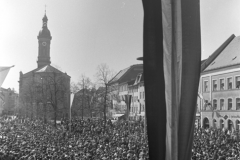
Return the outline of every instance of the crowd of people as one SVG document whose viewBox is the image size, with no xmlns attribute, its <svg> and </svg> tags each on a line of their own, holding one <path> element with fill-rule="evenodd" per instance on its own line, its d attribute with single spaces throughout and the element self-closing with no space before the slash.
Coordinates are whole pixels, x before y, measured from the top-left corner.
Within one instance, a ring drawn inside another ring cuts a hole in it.
<svg viewBox="0 0 240 160">
<path fill-rule="evenodd" d="M 0 160 L 148 160 L 148 142 L 145 134 L 143 121 L 133 121 L 135 122 L 119 121 L 112 123 L 109 119 L 106 123 L 100 119 L 73 119 L 70 124 L 68 120 L 61 120 L 56 128 L 52 123 L 45 123 L 41 120 L 31 120 L 27 118 L 18 118 L 20 117 L 10 119 L 3 116 L 0 120 Z M 192 160 L 240 160 L 240 147 L 239 132 L 235 131 L 231 132 L 230 130 L 209 128 L 211 129 L 195 128 L 192 152 Z"/>
<path fill-rule="evenodd" d="M 240 148 L 239 131 L 232 131 L 222 128 L 224 129 L 209 128 L 207 129 L 201 128 L 197 129 L 195 129 L 193 145 L 192 152 L 192 160 L 240 160 Z"/>
<path fill-rule="evenodd" d="M 144 133 L 144 126 L 142 121 L 129 122 L 125 121 L 119 121 L 113 124 L 110 120 L 105 123 L 103 120 L 99 120 L 89 119 L 85 120 L 79 119 L 75 119 L 70 123 L 66 120 L 62 120 L 55 128 L 52 123 L 45 123 L 41 120 L 32 120 L 25 118 L 16 118 L 14 119 L 0 118 L 0 160 L 75 160 L 145 160 L 149 159 L 148 154 L 148 144 L 146 135 Z M 71 124 L 71 131 L 69 125 Z"/>
</svg>

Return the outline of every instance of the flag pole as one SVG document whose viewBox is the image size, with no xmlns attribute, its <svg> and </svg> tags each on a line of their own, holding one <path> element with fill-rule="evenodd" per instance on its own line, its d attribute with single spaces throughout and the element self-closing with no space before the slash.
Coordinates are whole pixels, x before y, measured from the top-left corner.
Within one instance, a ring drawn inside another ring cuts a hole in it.
<svg viewBox="0 0 240 160">
<path fill-rule="evenodd" d="M 72 117 L 71 110 L 73 99 L 73 94 L 74 93 L 70 92 L 70 102 L 69 115 L 69 130 L 71 134 L 71 123 Z"/>
</svg>

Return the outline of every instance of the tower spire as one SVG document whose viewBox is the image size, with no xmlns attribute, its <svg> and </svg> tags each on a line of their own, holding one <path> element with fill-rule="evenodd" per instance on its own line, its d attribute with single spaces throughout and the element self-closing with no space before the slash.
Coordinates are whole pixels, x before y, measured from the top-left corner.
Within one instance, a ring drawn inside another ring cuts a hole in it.
<svg viewBox="0 0 240 160">
<path fill-rule="evenodd" d="M 46 14 L 46 4 L 45 6 L 45 16 Z"/>
<path fill-rule="evenodd" d="M 43 66 L 51 64 L 50 57 L 50 45 L 52 37 L 47 25 L 48 21 L 48 19 L 46 15 L 46 4 L 45 6 L 45 14 L 42 20 L 43 22 L 43 24 L 42 29 L 41 29 L 37 38 L 38 38 L 39 47 L 38 52 L 38 58 L 37 65 L 38 63 L 38 68 L 43 67 Z"/>
</svg>

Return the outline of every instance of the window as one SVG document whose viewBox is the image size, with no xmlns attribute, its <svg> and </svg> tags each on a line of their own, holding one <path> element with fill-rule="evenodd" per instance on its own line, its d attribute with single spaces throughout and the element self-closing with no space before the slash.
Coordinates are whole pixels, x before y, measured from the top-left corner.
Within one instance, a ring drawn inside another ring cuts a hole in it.
<svg viewBox="0 0 240 160">
<path fill-rule="evenodd" d="M 236 98 L 236 110 L 240 110 L 240 98 Z"/>
<path fill-rule="evenodd" d="M 204 81 L 204 92 L 207 92 L 208 90 L 208 81 Z"/>
<path fill-rule="evenodd" d="M 232 78 L 228 78 L 227 80 L 228 84 L 228 89 L 232 89 Z"/>
<path fill-rule="evenodd" d="M 213 80 L 213 91 L 217 91 L 217 80 Z"/>
<path fill-rule="evenodd" d="M 236 83 L 236 88 L 239 89 L 240 89 L 240 76 L 239 76 L 235 78 L 236 82 L 235 85 Z"/>
<path fill-rule="evenodd" d="M 217 122 L 214 118 L 213 123 L 213 128 L 216 128 L 217 126 Z"/>
<path fill-rule="evenodd" d="M 220 99 L 220 110 L 224 110 L 224 99 Z"/>
<path fill-rule="evenodd" d="M 217 100 L 215 98 L 213 101 L 213 110 L 217 110 Z"/>
<path fill-rule="evenodd" d="M 224 79 L 220 79 L 220 90 L 224 90 Z"/>
<path fill-rule="evenodd" d="M 221 118 L 220 123 L 220 128 L 224 128 L 224 122 Z"/>
<path fill-rule="evenodd" d="M 228 100 L 228 110 L 231 110 L 232 108 L 232 99 L 230 97 Z"/>
<path fill-rule="evenodd" d="M 145 92 L 143 92 L 143 99 L 145 99 Z"/>
<path fill-rule="evenodd" d="M 236 130 L 239 130 L 239 126 L 240 124 L 239 120 L 236 120 Z"/>
<path fill-rule="evenodd" d="M 207 110 L 208 102 L 208 100 L 206 100 L 204 101 L 203 110 Z"/>
</svg>

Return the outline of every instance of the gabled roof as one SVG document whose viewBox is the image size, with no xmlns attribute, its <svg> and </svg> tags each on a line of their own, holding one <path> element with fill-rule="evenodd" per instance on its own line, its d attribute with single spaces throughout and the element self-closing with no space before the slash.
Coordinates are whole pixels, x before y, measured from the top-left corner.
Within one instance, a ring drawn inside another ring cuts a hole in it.
<svg viewBox="0 0 240 160">
<path fill-rule="evenodd" d="M 129 66 L 128 68 L 126 68 L 118 72 L 118 74 L 108 83 L 113 83 L 119 80 L 130 68 Z"/>
<path fill-rule="evenodd" d="M 64 73 L 50 65 L 47 65 L 43 67 L 38 70 L 34 71 L 37 73 L 53 73 L 51 72 L 58 73 Z"/>
<path fill-rule="evenodd" d="M 27 77 L 36 73 L 63 73 L 63 72 L 50 65 L 47 65 L 40 68 L 37 68 L 31 71 L 24 74 L 22 75 L 25 77 Z M 66 75 L 68 76 L 67 73 Z"/>
<path fill-rule="evenodd" d="M 225 48 L 211 63 L 204 71 L 215 70 L 213 69 L 218 69 L 226 67 L 234 66 L 235 65 L 240 64 L 240 36 L 236 37 L 234 37 L 234 38 Z"/>
<path fill-rule="evenodd" d="M 203 72 L 213 61 L 217 58 L 220 53 L 221 55 L 221 53 L 229 44 L 235 37 L 235 36 L 233 33 L 219 48 L 210 55 L 207 59 L 202 61 L 201 64 L 201 72 Z"/>
<path fill-rule="evenodd" d="M 135 64 L 137 65 L 133 65 L 118 72 L 117 75 L 115 75 L 113 79 L 109 81 L 111 82 L 107 83 L 110 85 L 117 82 L 118 83 L 122 83 L 127 82 L 136 78 L 136 77 L 139 73 L 143 72 L 143 64 Z"/>
</svg>

